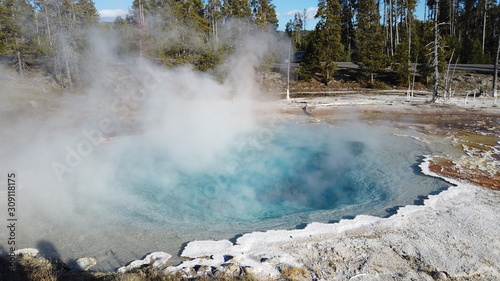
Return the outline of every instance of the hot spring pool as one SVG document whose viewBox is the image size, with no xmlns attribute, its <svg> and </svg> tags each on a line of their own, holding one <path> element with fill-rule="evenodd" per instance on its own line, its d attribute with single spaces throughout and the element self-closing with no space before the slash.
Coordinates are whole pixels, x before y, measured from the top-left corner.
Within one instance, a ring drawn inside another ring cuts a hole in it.
<svg viewBox="0 0 500 281">
<path fill-rule="evenodd" d="M 39 248 L 49 257 L 59 257 L 65 260 L 87 256 L 94 257 L 98 260 L 97 270 L 109 271 L 154 251 L 164 251 L 176 256 L 185 242 L 203 239 L 229 239 L 243 233 L 273 229 L 290 229 L 302 226 L 310 222 L 332 222 L 362 214 L 386 216 L 394 212 L 397 206 L 417 203 L 424 196 L 449 187 L 444 181 L 423 175 L 418 168 L 423 156 L 433 152 L 429 145 L 414 138 L 395 135 L 396 130 L 388 127 L 374 127 L 357 123 L 330 124 L 326 123 L 311 124 L 297 118 L 275 126 L 263 126 L 247 134 L 238 135 L 222 149 L 206 154 L 203 148 L 204 139 L 195 139 L 202 147 L 192 155 L 167 148 L 161 140 L 143 135 L 116 137 L 113 141 L 97 147 L 74 172 L 65 179 L 64 184 L 71 192 L 60 200 L 68 203 L 62 204 L 61 212 L 67 212 L 65 217 L 47 218 L 44 212 L 31 216 L 30 228 L 20 235 L 22 246 Z"/>
</svg>

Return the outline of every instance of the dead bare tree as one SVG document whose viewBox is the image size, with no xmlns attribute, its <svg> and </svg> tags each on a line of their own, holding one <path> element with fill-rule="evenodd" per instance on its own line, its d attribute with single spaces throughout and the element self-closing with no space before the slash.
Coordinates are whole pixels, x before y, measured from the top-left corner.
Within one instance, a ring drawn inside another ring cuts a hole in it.
<svg viewBox="0 0 500 281">
<path fill-rule="evenodd" d="M 61 30 L 53 35 L 53 44 L 56 50 L 54 60 L 54 64 L 55 72 L 61 74 L 61 77 L 65 77 L 67 81 L 69 89 L 73 89 L 74 84 L 73 84 L 75 77 L 71 74 L 74 73 L 77 68 L 77 62 L 78 54 L 77 54 L 69 41 L 68 35 L 63 31 L 65 30 Z M 64 85 L 64 78 L 61 78 L 60 82 Z"/>
<path fill-rule="evenodd" d="M 453 75 L 454 74 L 450 75 L 450 70 L 452 62 L 453 57 L 455 52 L 455 50 L 453 50 L 449 60 L 447 69 L 444 81 L 444 87 L 446 91 L 445 96 L 446 98 L 450 99 L 452 95 L 452 91 L 451 87 L 452 83 Z M 456 67 L 456 63 L 455 66 L 453 70 L 453 74 L 454 72 Z M 447 93 L 447 97 L 446 95 Z"/>
<path fill-rule="evenodd" d="M 493 85 L 492 90 L 493 96 L 495 100 L 495 105 L 498 96 L 497 89 L 498 68 L 499 63 L 500 45 L 500 31 L 498 36 L 499 38 L 497 49 L 495 60 L 494 70 Z"/>
</svg>

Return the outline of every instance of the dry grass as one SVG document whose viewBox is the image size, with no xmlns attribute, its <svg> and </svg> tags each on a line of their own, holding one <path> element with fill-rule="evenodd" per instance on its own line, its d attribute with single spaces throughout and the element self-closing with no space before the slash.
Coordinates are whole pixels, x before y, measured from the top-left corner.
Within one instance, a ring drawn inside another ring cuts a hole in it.
<svg viewBox="0 0 500 281">
<path fill-rule="evenodd" d="M 177 274 L 168 274 L 162 273 L 157 270 L 146 268 L 123 274 L 113 273 L 102 273 L 73 271 L 68 269 L 65 264 L 59 261 L 50 261 L 44 258 L 30 257 L 18 257 L 15 272 L 10 271 L 10 265 L 6 259 L 2 257 L 0 259 L 0 280 L 19 281 L 186 281 L 194 279 L 185 278 Z M 193 280 L 207 281 L 210 280 L 233 281 L 256 281 L 258 280 L 249 275 L 237 276 L 227 276 L 225 275 L 214 278 L 197 278 Z"/>
<path fill-rule="evenodd" d="M 302 267 L 285 267 L 281 269 L 281 273 L 285 280 L 295 281 L 306 280 L 311 280 L 310 275 L 307 269 Z"/>
</svg>

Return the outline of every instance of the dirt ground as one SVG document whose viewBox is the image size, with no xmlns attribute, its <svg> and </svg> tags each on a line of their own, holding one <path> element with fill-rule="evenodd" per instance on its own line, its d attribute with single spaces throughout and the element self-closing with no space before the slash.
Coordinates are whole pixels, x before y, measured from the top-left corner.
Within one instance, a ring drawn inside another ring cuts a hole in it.
<svg viewBox="0 0 500 281">
<path fill-rule="evenodd" d="M 500 155 L 500 108 L 491 97 L 482 97 L 465 101 L 465 97 L 457 97 L 446 100 L 439 99 L 437 103 L 430 103 L 426 101 L 431 97 L 423 96 L 408 98 L 404 93 L 387 95 L 381 94 L 374 95 L 358 94 L 338 94 L 334 96 L 324 97 L 297 98 L 278 101 L 280 110 L 285 114 L 304 114 L 304 108 L 315 118 L 342 119 L 353 118 L 352 112 L 356 112 L 355 118 L 368 122 L 379 120 L 390 122 L 391 126 L 402 128 L 408 128 L 432 136 L 448 140 L 450 145 L 456 148 L 457 153 L 453 155 L 443 155 L 437 156 L 434 163 L 431 167 L 432 171 L 445 176 L 461 179 L 474 184 L 490 188 L 499 189 L 500 175 L 499 163 Z"/>
<path fill-rule="evenodd" d="M 499 276 L 498 267 L 498 240 L 495 235 L 498 231 L 498 192 L 494 190 L 500 188 L 500 102 L 487 95 L 468 96 L 476 82 L 484 78 L 465 83 L 465 78 L 456 81 L 465 85 L 450 98 L 441 98 L 435 103 L 429 103 L 430 93 L 424 89 L 410 97 L 404 89 L 375 90 L 352 88 L 347 89 L 316 87 L 304 85 L 294 88 L 291 99 L 286 99 L 282 88 L 272 87 L 257 104 L 256 108 L 261 114 L 304 115 L 312 122 L 336 122 L 354 118 L 366 122 L 386 122 L 392 126 L 417 131 L 433 139 L 442 139 L 447 148 L 442 154 L 433 156 L 428 162 L 429 172 L 449 178 L 463 184 L 449 192 L 445 192 L 430 203 L 431 209 L 424 206 L 417 212 L 404 213 L 414 206 L 390 218 L 378 219 L 345 232 L 331 232 L 315 235 L 293 243 L 289 240 L 262 245 L 270 254 L 258 252 L 262 257 L 258 263 L 264 268 L 283 268 L 287 264 L 305 269 L 297 280 L 349 280 L 396 280 L 449 278 L 453 280 L 493 280 Z M 60 88 L 46 77 L 37 76 L 21 81 L 11 71 L 0 71 L 0 116 L 4 127 L 26 119 L 41 123 L 68 105 L 76 108 L 71 117 L 76 119 L 94 114 L 87 109 L 78 111 L 78 101 L 86 100 L 85 94 L 78 90 L 71 92 Z M 0 143 L 9 143 L 10 130 L 1 130 Z M 447 261 L 444 253 L 452 247 L 453 260 Z M 484 246 L 489 243 L 495 248 L 490 254 Z M 380 276 L 372 279 L 362 279 L 364 276 Z M 459 203 L 469 209 L 460 208 L 454 203 Z M 97 103 L 96 110 L 102 110 L 101 105 Z M 237 262 L 244 267 L 244 259 Z M 293 263 L 286 263 L 287 259 L 293 259 Z M 342 229 L 340 224 L 332 227 Z M 456 227 L 459 222 L 464 227 Z M 384 258 L 387 262 L 378 262 Z"/>
</svg>

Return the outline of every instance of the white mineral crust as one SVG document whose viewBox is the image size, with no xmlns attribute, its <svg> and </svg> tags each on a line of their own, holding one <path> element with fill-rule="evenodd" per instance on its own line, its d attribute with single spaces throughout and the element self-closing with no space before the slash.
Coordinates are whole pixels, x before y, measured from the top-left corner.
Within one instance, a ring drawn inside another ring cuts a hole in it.
<svg viewBox="0 0 500 281">
<path fill-rule="evenodd" d="M 429 196 L 421 206 L 408 206 L 400 208 L 395 215 L 388 218 L 360 215 L 351 220 L 342 220 L 336 224 L 311 223 L 305 229 L 293 230 L 277 230 L 249 233 L 238 238 L 234 244 L 227 240 L 215 241 L 195 241 L 188 243 L 181 256 L 193 259 L 177 266 L 168 268 L 168 272 L 183 271 L 196 266 L 209 266 L 219 269 L 222 265 L 235 264 L 262 278 L 279 278 L 281 268 L 290 267 L 304 268 L 308 278 L 320 280 L 387 280 L 434 280 L 435 276 L 459 278 L 466 280 L 500 280 L 500 240 L 497 235 L 500 231 L 500 192 L 465 184 L 454 180 L 447 180 L 455 185 L 437 195 Z M 424 173 L 436 177 L 429 169 L 428 159 L 420 166 Z"/>
<path fill-rule="evenodd" d="M 127 265 L 128 266 L 120 267 L 118 270 L 119 273 L 124 273 L 134 269 L 139 268 L 146 265 L 150 265 L 155 268 L 158 268 L 166 264 L 168 260 L 172 257 L 170 254 L 163 252 L 154 252 L 150 254 L 149 254 L 143 259 L 134 261 Z"/>
</svg>

